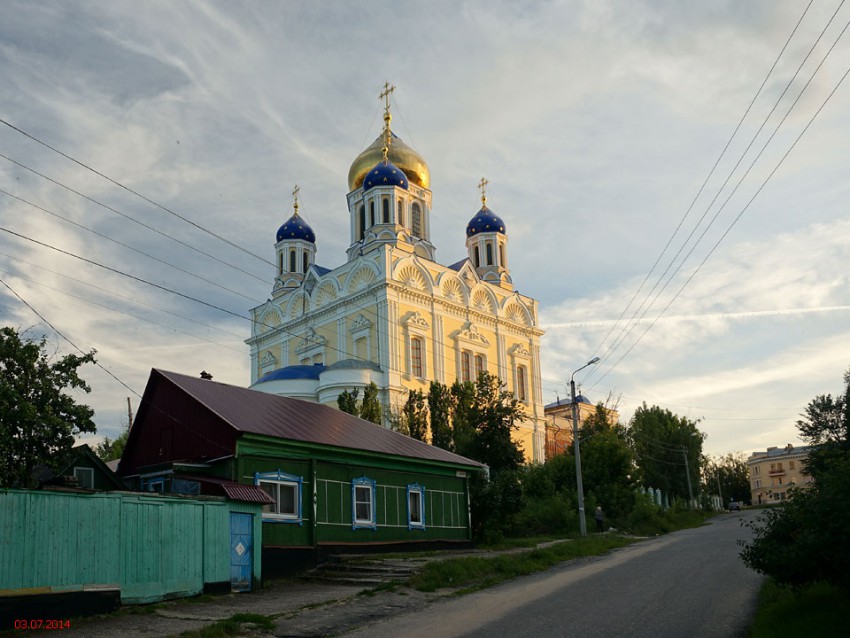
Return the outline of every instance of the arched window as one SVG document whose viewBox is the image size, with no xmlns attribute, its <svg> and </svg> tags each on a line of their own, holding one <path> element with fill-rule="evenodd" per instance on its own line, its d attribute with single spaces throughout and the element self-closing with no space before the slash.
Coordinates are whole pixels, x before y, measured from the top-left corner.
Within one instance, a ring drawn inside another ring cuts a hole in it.
<svg viewBox="0 0 850 638">
<path fill-rule="evenodd" d="M 499 263 L 498 265 L 503 268 L 506 268 L 506 264 L 504 254 L 504 246 L 503 244 L 499 244 Z"/>
<path fill-rule="evenodd" d="M 365 206 L 361 205 L 359 211 L 359 220 L 358 239 L 363 240 L 365 235 L 366 223 Z"/>
<path fill-rule="evenodd" d="M 516 391 L 517 399 L 522 402 L 526 402 L 527 398 L 526 385 L 526 371 L 524 366 L 518 365 L 516 371 Z"/>
<path fill-rule="evenodd" d="M 418 204 L 414 203 L 412 207 L 411 234 L 416 237 L 422 237 L 422 227 L 421 210 Z"/>
<path fill-rule="evenodd" d="M 279 253 L 279 274 L 283 274 L 284 270 L 284 257 L 283 253 Z"/>
<path fill-rule="evenodd" d="M 465 350 L 461 352 L 461 378 L 462 382 L 466 382 L 471 381 L 471 370 L 470 353 Z"/>
<path fill-rule="evenodd" d="M 384 197 L 382 200 L 382 223 L 386 224 L 390 223 L 390 207 L 388 198 Z"/>
<path fill-rule="evenodd" d="M 480 266 L 480 256 L 479 247 L 476 245 L 473 250 L 473 257 L 474 265 L 476 268 Z"/>
<path fill-rule="evenodd" d="M 483 355 L 477 354 L 475 357 L 475 364 L 476 376 L 480 377 L 481 374 L 485 372 L 485 361 Z"/>
<path fill-rule="evenodd" d="M 370 227 L 375 225 L 376 218 L 375 217 L 375 202 L 371 200 L 370 205 Z"/>
<path fill-rule="evenodd" d="M 307 250 L 303 252 L 303 256 L 302 263 L 303 267 L 302 271 L 306 274 L 308 269 L 309 262 L 309 258 Z"/>
<path fill-rule="evenodd" d="M 413 376 L 420 378 L 424 378 L 423 351 L 423 340 L 419 337 L 411 337 L 411 372 Z"/>
<path fill-rule="evenodd" d="M 404 224 L 403 215 L 403 205 L 400 197 L 397 201 L 397 214 L 396 223 L 402 225 Z"/>
<path fill-rule="evenodd" d="M 289 260 L 289 272 L 296 272 L 296 252 L 294 248 L 290 249 Z"/>
<path fill-rule="evenodd" d="M 493 256 L 492 245 L 490 242 L 486 242 L 486 264 L 489 266 L 493 265 Z"/>
</svg>

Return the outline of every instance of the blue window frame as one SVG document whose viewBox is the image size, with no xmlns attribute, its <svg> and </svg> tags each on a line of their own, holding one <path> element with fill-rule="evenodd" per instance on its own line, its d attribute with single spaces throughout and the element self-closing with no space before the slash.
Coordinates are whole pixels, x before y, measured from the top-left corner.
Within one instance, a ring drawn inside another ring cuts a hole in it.
<svg viewBox="0 0 850 638">
<path fill-rule="evenodd" d="M 274 500 L 273 504 L 263 505 L 262 519 L 265 522 L 288 523 L 303 525 L 302 506 L 302 497 L 303 477 L 289 474 L 277 470 L 273 472 L 255 473 L 253 482 L 269 495 Z"/>
<path fill-rule="evenodd" d="M 352 479 L 352 530 L 368 529 L 377 530 L 375 502 L 376 488 L 376 481 L 365 477 Z"/>
<path fill-rule="evenodd" d="M 425 487 L 417 483 L 407 485 L 407 504 L 408 526 L 409 530 L 425 530 Z"/>
</svg>

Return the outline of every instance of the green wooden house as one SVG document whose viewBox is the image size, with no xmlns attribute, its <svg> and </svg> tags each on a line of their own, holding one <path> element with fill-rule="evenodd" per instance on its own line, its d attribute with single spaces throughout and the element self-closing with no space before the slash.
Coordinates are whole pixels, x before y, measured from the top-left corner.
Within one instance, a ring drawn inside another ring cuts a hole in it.
<svg viewBox="0 0 850 638">
<path fill-rule="evenodd" d="M 258 487 L 271 498 L 262 511 L 263 571 L 269 575 L 320 557 L 324 553 L 371 546 L 468 544 L 470 540 L 469 478 L 484 467 L 479 463 L 365 421 L 330 407 L 160 370 L 153 369 L 117 472 L 142 490 L 208 494 L 233 493 L 239 485 Z"/>
</svg>

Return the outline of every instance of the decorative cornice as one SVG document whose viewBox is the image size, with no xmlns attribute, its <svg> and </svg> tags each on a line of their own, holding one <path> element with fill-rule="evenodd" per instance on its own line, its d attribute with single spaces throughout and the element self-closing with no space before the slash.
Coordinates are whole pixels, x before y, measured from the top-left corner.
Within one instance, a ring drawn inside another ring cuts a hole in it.
<svg viewBox="0 0 850 638">
<path fill-rule="evenodd" d="M 508 350 L 509 354 L 514 357 L 531 358 L 531 352 L 521 343 L 517 343 Z"/>
<path fill-rule="evenodd" d="M 260 367 L 264 368 L 276 365 L 277 363 L 277 358 L 269 351 L 265 351 L 262 355 L 260 359 Z"/>
<path fill-rule="evenodd" d="M 490 345 L 489 340 L 484 335 L 480 333 L 475 325 L 471 321 L 467 321 L 461 329 L 457 330 L 450 334 L 451 337 L 457 340 L 464 340 L 469 342 L 476 343 L 486 346 Z"/>
<path fill-rule="evenodd" d="M 408 314 L 407 318 L 402 321 L 409 327 L 415 328 L 426 331 L 430 328 L 430 325 L 420 312 L 416 311 Z"/>
<path fill-rule="evenodd" d="M 352 323 L 350 329 L 350 333 L 353 333 L 362 331 L 367 330 L 372 327 L 373 323 L 361 313 L 355 319 Z"/>
<path fill-rule="evenodd" d="M 327 338 L 317 334 L 315 330 L 311 327 L 309 327 L 302 341 L 296 348 L 296 353 L 301 354 L 314 348 L 327 346 Z"/>
</svg>

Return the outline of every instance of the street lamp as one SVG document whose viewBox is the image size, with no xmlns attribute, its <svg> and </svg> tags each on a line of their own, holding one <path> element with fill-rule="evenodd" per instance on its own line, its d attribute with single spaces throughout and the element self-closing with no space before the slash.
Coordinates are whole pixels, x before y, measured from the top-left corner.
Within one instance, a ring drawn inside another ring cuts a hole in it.
<svg viewBox="0 0 850 638">
<path fill-rule="evenodd" d="M 578 507 L 580 527 L 580 532 L 582 537 L 587 536 L 585 515 L 580 452 L 580 445 L 578 433 L 578 413 L 576 401 L 576 394 L 574 377 L 576 373 L 591 365 L 598 363 L 601 358 L 595 357 L 586 364 L 572 373 L 570 381 L 570 385 L 572 404 L 573 435 L 576 469 L 578 503 Z"/>
</svg>

